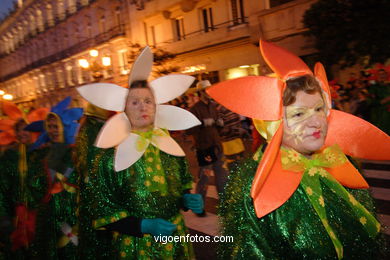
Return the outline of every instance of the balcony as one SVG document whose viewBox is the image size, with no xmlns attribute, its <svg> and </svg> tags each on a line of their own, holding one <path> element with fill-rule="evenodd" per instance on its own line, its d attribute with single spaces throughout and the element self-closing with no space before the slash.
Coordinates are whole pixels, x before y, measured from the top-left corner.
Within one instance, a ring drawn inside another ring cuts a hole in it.
<svg viewBox="0 0 390 260">
<path fill-rule="evenodd" d="M 0 83 L 23 74 L 29 71 L 64 59 L 86 50 L 92 47 L 106 42 L 112 39 L 121 36 L 125 35 L 124 25 L 120 25 L 110 29 L 106 32 L 99 34 L 92 38 L 89 38 L 85 40 L 66 49 L 46 57 L 33 62 L 21 69 L 17 71 L 4 76 L 0 78 Z"/>
<path fill-rule="evenodd" d="M 207 28 L 203 28 L 199 30 L 188 33 L 180 36 L 180 39 L 175 40 L 173 39 L 159 43 L 157 43 L 157 47 L 162 47 L 168 51 L 176 53 L 181 53 L 189 51 L 206 46 L 218 44 L 224 42 L 232 41 L 237 39 L 246 38 L 250 37 L 249 30 L 248 17 L 244 17 L 239 19 L 234 20 L 230 20 L 217 24 Z"/>
</svg>

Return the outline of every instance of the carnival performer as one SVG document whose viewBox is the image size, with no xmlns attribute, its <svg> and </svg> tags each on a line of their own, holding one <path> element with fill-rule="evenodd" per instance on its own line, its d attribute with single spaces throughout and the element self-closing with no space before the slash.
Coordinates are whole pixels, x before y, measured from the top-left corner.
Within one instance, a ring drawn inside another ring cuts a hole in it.
<svg viewBox="0 0 390 260">
<path fill-rule="evenodd" d="M 155 240 L 160 236 L 176 235 L 185 236 L 187 231 L 180 209 L 190 209 L 197 213 L 203 212 L 203 202 L 199 194 L 189 194 L 192 187 L 192 180 L 182 148 L 169 136 L 168 130 L 182 130 L 200 123 L 192 114 L 180 108 L 163 104 L 183 94 L 195 79 L 185 75 L 167 75 L 150 82 L 146 81 L 152 69 L 153 57 L 149 47 L 146 47 L 134 63 L 129 78 L 129 89 L 112 84 L 98 83 L 79 87 L 78 91 L 87 101 L 103 109 L 121 112 L 108 120 L 101 130 L 96 141 L 96 146 L 103 148 L 116 147 L 116 151 L 108 149 L 95 160 L 88 174 L 86 189 L 80 192 L 88 192 L 89 198 L 85 206 L 90 213 L 92 226 L 97 230 L 107 230 L 116 234 L 113 238 L 113 257 L 119 257 L 123 259 L 193 259 L 192 245 L 187 241 L 161 243 Z"/>
<path fill-rule="evenodd" d="M 32 136 L 29 132 L 24 130 L 28 123 L 44 119 L 49 110 L 45 108 L 36 109 L 26 114 L 13 103 L 3 100 L 2 105 L 3 112 L 7 115 L 6 119 L 0 120 L 0 128 L 3 132 L 0 135 L 0 145 L 8 146 L 0 158 L 0 234 L 0 239 L 4 247 L 4 255 L 5 259 L 23 259 L 29 257 L 29 248 L 34 236 L 34 229 L 35 213 L 32 209 L 34 205 L 30 195 L 27 183 L 28 175 L 27 163 L 28 151 L 29 146 L 37 136 Z"/>
<path fill-rule="evenodd" d="M 347 158 L 345 154 L 355 157 L 380 160 L 390 160 L 390 138 L 383 132 L 369 123 L 352 115 L 332 109 L 329 89 L 324 68 L 317 62 L 313 73 L 302 60 L 293 54 L 271 43 L 260 41 L 260 48 L 264 59 L 277 76 L 273 77 L 253 76 L 240 78 L 220 83 L 211 88 L 208 92 L 215 100 L 233 111 L 255 119 L 257 128 L 268 141 L 255 155 L 253 160 L 249 160 L 237 168 L 231 173 L 220 208 L 220 215 L 222 219 L 222 235 L 234 236 L 234 242 L 221 244 L 218 254 L 220 258 L 249 259 L 377 259 L 383 250 L 380 232 L 381 226 L 375 217 L 373 202 L 367 190 L 368 184 Z"/>
<path fill-rule="evenodd" d="M 27 126 L 26 130 L 34 132 L 38 131 L 42 133 L 37 140 L 32 146 L 34 150 L 28 158 L 28 165 L 29 173 L 32 177 L 29 184 L 34 201 L 38 204 L 37 208 L 36 233 L 32 248 L 32 257 L 38 259 L 76 259 L 78 242 L 77 231 L 78 230 L 76 213 L 77 205 L 77 182 L 78 176 L 71 158 L 72 150 L 72 145 L 75 141 L 75 137 L 78 126 L 78 122 L 84 110 L 80 108 L 68 108 L 71 102 L 71 98 L 67 97 L 52 108 L 47 116 L 45 120 L 35 122 Z"/>
<path fill-rule="evenodd" d="M 84 191 L 79 193 L 79 205 L 85 205 L 90 196 L 88 194 L 88 187 L 89 171 L 100 157 L 105 153 L 105 149 L 99 148 L 94 145 L 97 136 L 101 128 L 109 117 L 113 115 L 113 112 L 97 107 L 90 103 L 88 103 L 85 109 L 84 115 L 80 121 L 80 129 L 77 136 L 73 154 L 75 164 L 75 168 L 78 173 L 78 180 L 77 184 L 80 190 Z M 90 223 L 90 218 L 88 208 L 83 206 L 78 208 L 79 218 L 79 232 L 78 259 L 106 259 L 110 257 L 111 241 L 111 234 L 107 231 L 98 231 L 94 229 Z"/>
</svg>

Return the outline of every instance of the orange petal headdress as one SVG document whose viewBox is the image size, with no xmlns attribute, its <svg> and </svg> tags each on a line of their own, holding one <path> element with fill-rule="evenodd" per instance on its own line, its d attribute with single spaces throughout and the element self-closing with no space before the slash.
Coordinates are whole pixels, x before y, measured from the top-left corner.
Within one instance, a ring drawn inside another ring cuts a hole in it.
<svg viewBox="0 0 390 260">
<path fill-rule="evenodd" d="M 26 114 L 21 110 L 14 103 L 7 101 L 2 101 L 2 108 L 4 112 L 8 117 L 8 118 L 0 120 L 0 130 L 2 131 L 0 134 L 0 145 L 7 145 L 12 143 L 16 141 L 16 138 L 14 130 L 14 126 L 18 121 L 22 119 L 28 124 L 37 121 L 45 119 L 49 111 L 49 108 L 39 108 L 32 111 Z M 37 135 L 33 136 L 33 140 L 37 138 Z"/>
<path fill-rule="evenodd" d="M 275 45 L 261 40 L 260 47 L 262 55 L 269 66 L 276 74 L 277 78 L 262 76 L 249 76 L 226 81 L 216 84 L 207 91 L 210 96 L 230 110 L 253 119 L 268 122 L 281 121 L 272 138 L 269 139 L 269 143 L 258 166 L 252 185 L 251 193 L 254 203 L 256 213 L 259 218 L 273 211 L 285 203 L 298 187 L 302 177 L 302 173 L 291 172 L 282 169 L 280 158 L 280 150 L 283 134 L 283 111 L 282 96 L 286 86 L 285 81 L 290 78 L 297 77 L 313 73 L 299 57 Z M 331 96 L 325 71 L 321 63 L 316 63 L 314 71 L 314 76 L 320 81 L 329 110 L 328 119 L 328 131 L 325 143 L 325 147 L 335 144 L 339 145 L 345 154 L 360 158 L 380 160 L 390 160 L 390 137 L 376 127 L 364 120 L 343 112 L 331 109 Z M 342 185 L 352 188 L 368 188 L 368 184 L 356 169 L 349 162 L 339 167 L 328 170 Z"/>
</svg>

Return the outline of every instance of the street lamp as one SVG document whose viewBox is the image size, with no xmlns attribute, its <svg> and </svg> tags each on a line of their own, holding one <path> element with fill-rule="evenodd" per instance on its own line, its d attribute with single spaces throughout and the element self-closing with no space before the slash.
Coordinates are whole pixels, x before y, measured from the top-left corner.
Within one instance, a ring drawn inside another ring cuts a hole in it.
<svg viewBox="0 0 390 260">
<path fill-rule="evenodd" d="M 99 54 L 98 50 L 93 49 L 89 51 L 89 55 L 90 57 L 89 59 L 85 58 L 82 58 L 78 60 L 80 67 L 91 72 L 93 77 L 95 81 L 99 81 L 103 76 L 103 74 L 111 64 L 111 58 L 108 56 L 103 56 L 100 61 L 99 57 L 98 59 Z"/>
<path fill-rule="evenodd" d="M 3 96 L 5 93 L 3 90 L 0 90 L 0 96 Z"/>
<path fill-rule="evenodd" d="M 13 98 L 14 97 L 10 94 L 4 94 L 3 97 L 4 100 L 12 100 Z"/>
</svg>

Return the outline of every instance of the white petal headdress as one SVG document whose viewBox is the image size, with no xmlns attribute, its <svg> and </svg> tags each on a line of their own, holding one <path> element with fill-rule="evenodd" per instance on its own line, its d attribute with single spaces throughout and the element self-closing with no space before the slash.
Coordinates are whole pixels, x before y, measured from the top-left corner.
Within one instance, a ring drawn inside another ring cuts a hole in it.
<svg viewBox="0 0 390 260">
<path fill-rule="evenodd" d="M 162 104 L 174 99 L 184 93 L 194 81 L 194 77 L 186 75 L 173 74 L 158 78 L 149 83 L 154 93 L 156 104 L 155 127 L 155 131 L 162 133 L 153 136 L 151 140 L 144 140 L 145 144 L 141 148 L 137 145 L 142 137 L 134 133 L 131 133 L 131 125 L 129 120 L 124 111 L 129 89 L 114 84 L 106 83 L 98 83 L 85 85 L 77 88 L 81 96 L 94 105 L 107 110 L 116 111 L 120 112 L 108 120 L 101 129 L 95 141 L 96 146 L 102 148 L 108 148 L 116 146 L 115 160 L 114 165 L 116 171 L 124 170 L 141 158 L 147 147 L 150 143 L 166 153 L 177 156 L 185 156 L 184 152 L 174 139 L 162 131 L 159 131 L 159 128 L 170 130 L 183 130 L 202 124 L 193 114 L 183 109 L 174 106 Z M 136 80 L 147 80 L 152 69 L 153 61 L 153 55 L 149 47 L 145 47 L 134 63 L 129 78 L 129 85 Z"/>
</svg>

